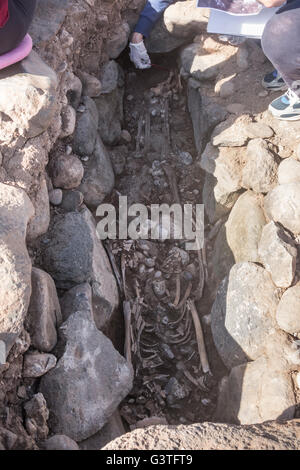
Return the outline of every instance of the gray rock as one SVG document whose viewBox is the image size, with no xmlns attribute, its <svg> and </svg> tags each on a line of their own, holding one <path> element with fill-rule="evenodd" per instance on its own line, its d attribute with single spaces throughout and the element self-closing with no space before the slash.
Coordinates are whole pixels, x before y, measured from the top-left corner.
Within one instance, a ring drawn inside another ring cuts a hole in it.
<svg viewBox="0 0 300 470">
<path fill-rule="evenodd" d="M 28 433 L 30 435 L 35 439 L 42 440 L 46 439 L 49 431 L 47 423 L 49 416 L 49 412 L 46 401 L 42 393 L 38 393 L 33 396 L 31 400 L 25 403 L 24 408 L 26 417 L 25 420 L 25 426 Z"/>
<path fill-rule="evenodd" d="M 73 134 L 75 129 L 76 121 L 76 113 L 75 109 L 71 106 L 67 105 L 63 107 L 61 112 L 62 126 L 60 137 L 60 138 L 64 138 L 69 136 Z"/>
<path fill-rule="evenodd" d="M 211 80 L 217 77 L 222 70 L 224 63 L 228 58 L 222 50 L 212 52 L 205 49 L 203 44 L 196 42 L 182 48 L 180 55 L 180 63 L 185 72 L 187 73 L 197 80 Z"/>
<path fill-rule="evenodd" d="M 23 378 L 38 378 L 44 375 L 48 372 L 55 367 L 57 361 L 56 357 L 52 354 L 47 354 L 31 353 L 24 356 L 23 373 Z"/>
<path fill-rule="evenodd" d="M 247 130 L 247 126 L 251 123 L 251 119 L 247 115 L 244 115 L 238 118 L 231 116 L 226 120 L 218 125 L 214 130 L 212 134 L 212 139 L 211 141 L 214 146 L 235 147 L 241 147 L 245 145 L 249 139 L 249 136 Z"/>
<path fill-rule="evenodd" d="M 291 287 L 285 291 L 278 305 L 276 313 L 276 319 L 278 324 L 280 328 L 290 334 L 300 337 L 300 313 L 299 315 L 300 307 L 300 285 L 298 284 L 292 287 Z"/>
<path fill-rule="evenodd" d="M 126 432 L 119 413 L 117 410 L 109 419 L 108 421 L 99 432 L 89 438 L 85 440 L 80 443 L 80 450 L 99 450 L 103 448 L 107 444 L 118 437 L 122 436 Z"/>
<path fill-rule="evenodd" d="M 45 395 L 50 411 L 50 423 L 52 432 L 60 434 L 67 434 L 74 440 L 81 441 L 93 435 L 101 429 L 131 389 L 133 377 L 133 371 L 126 361 L 114 348 L 112 344 L 95 326 L 87 317 L 86 312 L 77 312 L 70 316 L 60 329 L 61 340 L 64 344 L 64 351 L 56 367 L 41 379 L 40 389 Z"/>
<path fill-rule="evenodd" d="M 241 44 L 237 51 L 236 58 L 237 65 L 239 69 L 239 70 L 244 71 L 248 69 L 249 67 L 249 62 L 248 58 L 249 54 L 248 48 L 246 43 L 242 44 Z"/>
<path fill-rule="evenodd" d="M 296 234 L 300 234 L 300 182 L 289 183 L 280 185 L 271 190 L 265 198 L 264 201 L 264 208 L 267 215 L 273 221 L 281 223 L 285 228 Z"/>
<path fill-rule="evenodd" d="M 84 112 L 77 114 L 77 120 L 76 127 L 73 139 L 73 148 L 76 153 L 81 156 L 91 155 L 94 151 L 97 135 L 97 131 L 99 119 L 97 108 L 94 101 L 86 95 L 83 99 L 83 104 L 85 108 Z"/>
<path fill-rule="evenodd" d="M 114 171 L 115 175 L 117 175 L 117 176 L 122 174 L 125 168 L 126 162 L 126 157 L 128 153 L 128 148 L 124 145 L 120 145 L 122 146 L 117 146 L 111 149 L 109 153 L 109 154 Z"/>
<path fill-rule="evenodd" d="M 194 139 L 196 148 L 199 153 L 202 149 L 204 140 L 207 130 L 207 116 L 205 111 L 205 107 L 203 106 L 202 97 L 199 89 L 200 83 L 193 79 L 188 79 L 188 109 L 192 120 L 194 135 Z"/>
<path fill-rule="evenodd" d="M 254 122 L 250 123 L 246 126 L 246 130 L 247 134 L 250 139 L 256 139 L 260 138 L 261 139 L 267 139 L 271 138 L 274 134 L 274 131 L 268 125 L 261 121 L 259 122 Z"/>
<path fill-rule="evenodd" d="M 71 190 L 73 191 L 64 191 L 61 205 L 62 209 L 67 212 L 71 212 L 79 210 L 83 203 L 84 199 L 83 195 L 80 191 L 76 190 Z"/>
<path fill-rule="evenodd" d="M 225 207 L 231 208 L 239 195 L 236 194 L 241 188 L 241 179 L 242 163 L 244 158 L 245 152 L 244 148 L 233 148 L 221 147 L 217 149 L 209 143 L 208 143 L 201 157 L 200 166 L 206 171 L 212 174 L 217 180 L 214 190 L 214 195 L 217 203 L 218 203 Z"/>
<path fill-rule="evenodd" d="M 97 98 L 95 100 L 99 115 L 99 121 L 98 128 L 101 138 L 105 144 L 111 145 L 115 144 L 120 140 L 122 131 L 123 113 L 124 79 L 122 70 L 117 64 L 117 80 L 115 80 L 107 87 L 107 75 L 116 73 L 116 66 L 110 66 L 108 70 L 106 69 L 102 72 L 101 77 L 103 76 L 103 87 L 101 95 Z"/>
<path fill-rule="evenodd" d="M 0 254 L 0 276 L 1 280 L 0 287 L 0 296 L 1 300 L 0 309 L 0 339 L 6 343 L 7 353 L 21 331 L 23 327 L 23 322 L 29 305 L 31 290 L 31 262 L 26 247 L 25 240 L 28 221 L 32 218 L 34 211 L 31 201 L 23 190 L 18 188 L 0 183 L 0 229 L 1 233 Z"/>
<path fill-rule="evenodd" d="M 228 378 L 223 381 L 219 397 L 219 401 L 215 419 L 219 421 L 248 425 L 250 424 L 261 423 L 272 420 L 289 420 L 294 417 L 295 409 L 295 400 L 291 378 L 287 372 L 281 370 L 277 370 L 276 365 L 273 361 L 268 360 L 264 357 L 260 357 L 253 362 L 237 366 L 233 368 Z"/>
<path fill-rule="evenodd" d="M 51 123 L 55 111 L 57 107 L 56 95 L 57 79 L 55 72 L 42 61 L 36 52 L 32 51 L 26 59 L 11 67 L 0 71 L 0 113 L 3 113 L 11 119 L 13 123 L 13 128 L 11 122 L 2 120 L 0 136 L 2 140 L 6 140 L 5 133 L 9 133 L 11 137 L 14 131 L 17 131 L 27 139 L 37 136 L 47 129 Z"/>
<path fill-rule="evenodd" d="M 270 224 L 265 225 L 262 231 L 262 236 L 258 248 L 258 253 L 261 261 L 264 266 L 271 275 L 272 279 L 276 286 L 283 288 L 289 287 L 293 281 L 296 269 L 297 250 L 293 241 L 289 234 L 273 222 L 268 223 Z"/>
<path fill-rule="evenodd" d="M 204 207 L 210 223 L 214 223 L 220 218 L 227 214 L 234 205 L 239 196 L 239 193 L 233 193 L 226 195 L 221 187 L 220 193 L 217 179 L 211 174 L 207 173 L 205 176 L 205 181 L 204 183 L 202 195 Z"/>
<path fill-rule="evenodd" d="M 92 98 L 99 96 L 102 90 L 102 85 L 99 79 L 98 78 L 83 71 L 78 71 L 79 78 L 80 78 L 83 85 L 83 94 Z"/>
<path fill-rule="evenodd" d="M 248 191 L 241 195 L 235 204 L 226 223 L 226 231 L 228 244 L 234 256 L 236 262 L 250 261 L 255 262 L 259 262 L 260 258 L 258 254 L 258 245 L 261 238 L 262 230 L 266 222 L 265 216 L 260 204 L 259 198 L 252 191 Z"/>
<path fill-rule="evenodd" d="M 79 450 L 79 447 L 77 443 L 69 437 L 65 435 L 61 434 L 56 434 L 48 439 L 42 443 L 42 448 L 45 450 L 58 450 L 62 451 L 71 450 L 71 451 L 75 450 Z"/>
<path fill-rule="evenodd" d="M 188 80 L 188 109 L 192 120 L 193 126 L 195 144 L 198 152 L 202 151 L 203 144 L 210 129 L 211 129 L 225 119 L 227 112 L 219 105 L 209 100 L 209 98 L 201 96 L 200 82 L 192 78 Z"/>
<path fill-rule="evenodd" d="M 291 157 L 283 160 L 280 164 L 278 168 L 278 181 L 280 185 L 290 183 L 296 182 L 300 182 L 300 162 L 295 159 Z"/>
<path fill-rule="evenodd" d="M 130 28 L 127 22 L 123 22 L 108 39 L 106 46 L 106 51 L 110 59 L 117 59 L 121 53 L 127 46 L 130 33 Z"/>
<path fill-rule="evenodd" d="M 51 40 L 58 32 L 65 19 L 67 12 L 69 4 L 69 0 L 39 0 L 37 6 L 32 24 L 30 28 L 30 33 L 32 36 L 36 45 L 42 42 Z"/>
<path fill-rule="evenodd" d="M 61 323 L 62 319 L 60 306 L 54 282 L 49 274 L 37 268 L 32 268 L 32 292 L 26 321 L 26 325 L 31 336 L 31 341 L 33 346 L 40 351 L 49 352 L 55 347 L 57 340 L 57 328 Z"/>
<path fill-rule="evenodd" d="M 87 283 L 84 283 L 74 287 L 65 293 L 61 300 L 62 313 L 64 321 L 68 319 L 70 315 L 77 311 L 84 311 L 89 313 L 90 319 L 93 319 L 92 294 L 91 286 Z"/>
<path fill-rule="evenodd" d="M 219 231 L 215 241 L 213 250 L 212 259 L 212 263 L 214 276 L 218 283 L 218 284 L 227 276 L 235 262 L 232 251 L 228 245 L 226 234 L 226 229 L 224 223 Z"/>
<path fill-rule="evenodd" d="M 79 188 L 84 197 L 84 202 L 89 206 L 94 208 L 98 206 L 108 194 L 112 191 L 115 182 L 112 164 L 108 153 L 99 136 L 96 140 L 95 149 L 85 166 L 84 176 L 81 184 Z"/>
<path fill-rule="evenodd" d="M 71 189 L 75 188 L 79 186 L 82 180 L 84 174 L 84 170 L 83 166 L 81 162 L 77 156 L 73 155 L 60 154 L 52 158 L 49 167 L 50 173 L 52 180 L 54 186 L 59 188 L 66 189 Z"/>
<path fill-rule="evenodd" d="M 49 200 L 52 205 L 56 206 L 61 204 L 62 203 L 63 193 L 61 189 L 53 189 L 55 190 L 51 190 L 49 194 Z"/>
<path fill-rule="evenodd" d="M 112 60 L 103 65 L 103 66 L 100 71 L 100 80 L 102 85 L 101 94 L 109 94 L 113 92 L 118 86 L 119 82 L 120 69 L 117 63 L 113 60 Z"/>
<path fill-rule="evenodd" d="M 71 106 L 76 110 L 80 104 L 83 86 L 81 81 L 78 76 L 75 75 L 71 72 L 66 72 L 66 82 L 67 96 Z"/>
<path fill-rule="evenodd" d="M 197 8 L 193 1 L 187 1 L 185 2 L 176 2 L 165 10 L 164 14 L 154 28 L 146 42 L 147 49 L 151 53 L 166 53 L 171 51 L 186 43 L 202 31 L 206 31 L 207 21 L 207 10 Z"/>
<path fill-rule="evenodd" d="M 47 232 L 49 226 L 50 220 L 50 213 L 49 198 L 46 180 L 43 176 L 41 180 L 37 186 L 37 192 L 33 195 L 31 200 L 34 206 L 34 215 L 29 222 L 27 230 L 27 241 L 32 242 L 42 235 Z"/>
<path fill-rule="evenodd" d="M 69 289 L 78 284 L 89 282 L 92 288 L 93 298 L 94 315 L 97 326 L 101 328 L 108 325 L 118 305 L 118 291 L 115 279 L 112 273 L 109 261 L 104 248 L 97 236 L 96 231 L 91 213 L 86 208 L 81 212 L 69 212 L 63 215 L 55 215 L 49 235 L 50 242 L 44 246 L 42 257 L 45 268 L 53 276 L 59 288 Z"/>
<path fill-rule="evenodd" d="M 251 189 L 258 193 L 266 193 L 272 189 L 277 183 L 277 173 L 278 165 L 273 155 L 269 150 L 267 144 L 263 139 L 259 138 L 250 141 L 247 147 L 247 152 L 245 161 L 245 165 L 242 172 L 242 184 L 244 188 Z"/>
<path fill-rule="evenodd" d="M 267 338 L 274 333 L 275 321 L 275 314 L 278 302 L 277 291 L 267 271 L 253 263 L 240 263 L 233 266 L 228 276 L 221 282 L 211 311 L 212 319 L 212 332 L 215 345 L 222 360 L 229 369 L 233 367 L 255 359 L 264 354 Z"/>
</svg>

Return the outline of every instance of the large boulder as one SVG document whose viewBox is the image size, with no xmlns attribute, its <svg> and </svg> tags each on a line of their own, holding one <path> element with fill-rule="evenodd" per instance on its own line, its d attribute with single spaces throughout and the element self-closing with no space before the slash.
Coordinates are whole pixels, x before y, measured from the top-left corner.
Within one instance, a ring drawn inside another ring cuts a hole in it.
<svg viewBox="0 0 300 470">
<path fill-rule="evenodd" d="M 272 279 L 276 286 L 283 288 L 289 287 L 293 281 L 296 269 L 297 249 L 293 240 L 289 234 L 279 226 L 272 221 L 263 227 L 261 239 L 259 243 L 258 250 L 259 257 L 264 266 L 271 275 Z"/>
<path fill-rule="evenodd" d="M 95 148 L 93 153 L 85 164 L 84 175 L 82 182 L 79 188 L 84 197 L 84 202 L 90 207 L 96 208 L 112 190 L 115 182 L 114 173 L 110 157 L 99 136 L 96 140 Z"/>
<path fill-rule="evenodd" d="M 48 128 L 51 122 L 57 106 L 56 95 L 56 90 L 58 82 L 55 72 L 41 60 L 36 52 L 32 51 L 28 57 L 22 61 L 8 69 L 0 70 L 0 112 L 6 116 L 6 120 L 2 120 L 0 134 L 0 140 L 5 141 L 11 139 L 14 131 L 17 131 L 27 139 L 38 135 Z"/>
<path fill-rule="evenodd" d="M 229 369 L 233 367 L 255 359 L 264 353 L 267 343 L 276 332 L 275 328 L 276 324 L 275 319 L 276 310 L 279 299 L 276 288 L 273 283 L 269 274 L 265 269 L 253 263 L 240 263 L 233 266 L 228 276 L 221 282 L 211 311 L 212 319 L 212 333 L 215 345 L 222 360 Z"/>
<path fill-rule="evenodd" d="M 38 0 L 35 14 L 30 30 L 30 34 L 32 35 L 35 44 L 42 42 L 52 40 L 59 31 L 65 19 L 67 12 L 69 6 L 70 0 Z"/>
<path fill-rule="evenodd" d="M 241 195 L 235 204 L 229 216 L 226 226 L 226 231 L 228 244 L 234 256 L 236 262 L 250 261 L 255 262 L 259 262 L 258 245 L 261 238 L 262 230 L 266 222 L 264 214 L 260 204 L 260 198 L 251 191 L 248 191 Z"/>
<path fill-rule="evenodd" d="M 201 156 L 200 165 L 202 169 L 211 174 L 217 179 L 216 191 L 219 196 L 218 202 L 225 205 L 227 201 L 232 201 L 235 197 L 234 193 L 235 193 L 241 189 L 241 175 L 242 163 L 245 157 L 245 148 L 238 148 L 222 147 L 216 148 L 209 142 Z"/>
<path fill-rule="evenodd" d="M 30 200 L 24 191 L 18 188 L 0 183 L 0 230 L 1 234 L 0 241 L 0 276 L 1 280 L 0 287 L 0 296 L 1 300 L 0 311 L 0 339 L 6 343 L 7 352 L 12 345 L 22 329 L 24 320 L 29 304 L 31 292 L 31 261 L 28 254 L 25 241 L 28 222 L 34 214 L 34 209 Z"/>
<path fill-rule="evenodd" d="M 166 53 L 171 51 L 184 44 L 202 31 L 206 31 L 206 29 L 208 18 L 208 10 L 198 8 L 193 0 L 191 1 L 178 1 L 168 7 L 161 18 L 155 26 L 146 42 L 147 49 L 151 53 Z"/>
<path fill-rule="evenodd" d="M 55 434 L 42 443 L 42 449 L 47 451 L 52 450 L 50 451 L 55 450 L 64 451 L 69 450 L 73 451 L 75 450 L 79 450 L 79 447 L 77 443 L 67 436 L 65 435 L 60 434 Z"/>
<path fill-rule="evenodd" d="M 53 280 L 49 274 L 37 268 L 32 268 L 32 293 L 30 301 L 26 323 L 27 328 L 30 333 L 32 345 L 37 349 L 41 351 L 48 352 L 52 350 L 55 346 L 57 341 L 57 329 L 62 321 L 60 305 L 57 294 L 55 285 Z"/>
<path fill-rule="evenodd" d="M 118 64 L 114 61 L 111 61 L 106 64 L 103 67 L 100 74 L 100 79 L 103 85 L 100 96 L 94 99 L 99 113 L 99 119 L 98 130 L 102 140 L 105 144 L 110 145 L 116 144 L 120 139 L 122 130 L 123 114 L 124 79 L 124 75 L 122 70 Z M 108 77 L 112 77 L 113 78 L 107 87 Z"/>
<path fill-rule="evenodd" d="M 294 158 L 290 157 L 290 158 L 283 159 L 278 168 L 278 181 L 280 185 L 295 182 L 300 182 L 300 162 L 298 161 Z"/>
<path fill-rule="evenodd" d="M 117 59 L 123 50 L 126 48 L 130 34 L 130 26 L 125 20 L 115 31 L 112 35 L 108 40 L 106 46 L 106 52 L 110 59 Z"/>
<path fill-rule="evenodd" d="M 85 209 L 80 212 L 69 212 L 63 215 L 57 215 L 54 219 L 49 234 L 49 242 L 44 247 L 42 255 L 43 263 L 45 268 L 55 280 L 58 288 L 69 289 L 80 283 L 89 282 L 92 288 L 92 292 L 95 322 L 99 328 L 103 328 L 108 325 L 118 305 L 118 291 L 115 279 L 112 272 L 109 261 L 104 248 L 97 236 L 93 218 L 88 209 Z"/>
<path fill-rule="evenodd" d="M 231 46 L 225 48 L 209 37 L 205 42 L 202 37 L 199 42 L 192 43 L 182 49 L 180 55 L 180 64 L 184 73 L 185 72 L 197 80 L 211 80 L 216 78 L 222 70 L 224 66 L 224 62 L 230 59 L 236 52 L 235 48 Z"/>
<path fill-rule="evenodd" d="M 214 243 L 212 257 L 212 267 L 214 276 L 218 284 L 227 276 L 235 262 L 232 251 L 228 245 L 226 233 L 226 228 L 224 224 L 222 224 Z"/>
<path fill-rule="evenodd" d="M 295 408 L 295 398 L 291 376 L 288 371 L 281 370 L 276 368 L 276 363 L 263 356 L 250 363 L 237 366 L 233 368 L 228 378 L 224 378 L 221 384 L 219 397 L 219 401 L 215 418 L 217 421 L 244 424 L 262 423 L 266 421 L 279 419 L 284 420 L 288 420 L 294 418 Z"/>
<path fill-rule="evenodd" d="M 178 451 L 178 449 L 185 450 L 298 450 L 300 443 L 300 420 L 295 420 L 284 423 L 272 422 L 257 425 L 245 426 L 241 426 L 206 422 L 206 423 L 188 425 L 172 426 L 151 426 L 144 429 L 137 429 L 118 438 L 106 445 L 102 450 L 120 451 L 125 450 L 173 450 Z"/>
<path fill-rule="evenodd" d="M 53 156 L 49 165 L 50 174 L 54 187 L 64 189 L 72 189 L 77 188 L 80 184 L 82 180 L 84 173 L 84 169 L 82 163 L 79 158 L 75 155 L 58 154 L 58 155 Z"/>
<path fill-rule="evenodd" d="M 213 223 L 227 214 L 228 214 L 236 202 L 239 197 L 239 192 L 227 193 L 222 186 L 218 184 L 218 180 L 210 173 L 206 173 L 202 192 L 203 204 L 210 223 Z"/>
<path fill-rule="evenodd" d="M 93 100 L 90 97 L 86 96 L 83 99 L 83 104 L 81 109 L 77 114 L 77 119 L 75 131 L 73 139 L 73 149 L 78 155 L 86 157 L 92 154 L 95 148 L 96 140 L 98 132 L 97 131 L 99 119 L 97 108 Z"/>
<path fill-rule="evenodd" d="M 278 324 L 281 329 L 292 335 L 294 335 L 300 338 L 300 283 L 286 290 L 283 295 L 278 305 L 276 313 L 276 319 Z"/>
<path fill-rule="evenodd" d="M 264 201 L 264 208 L 267 215 L 270 219 L 281 224 L 286 228 L 295 234 L 300 234 L 300 181 L 280 185 L 271 190 L 265 198 Z"/>
<path fill-rule="evenodd" d="M 73 313 L 77 311 L 83 310 L 89 313 L 91 319 L 93 319 L 92 294 L 92 290 L 90 284 L 84 283 L 76 286 L 67 291 L 60 300 L 63 319 L 64 321 Z"/>
<path fill-rule="evenodd" d="M 260 138 L 251 140 L 248 144 L 246 156 L 242 174 L 242 183 L 244 188 L 251 189 L 257 193 L 266 193 L 272 189 L 277 183 L 277 171 L 278 165 L 272 153 L 271 153 L 265 140 Z"/>
<path fill-rule="evenodd" d="M 188 109 L 192 120 L 195 145 L 198 152 L 201 152 L 209 130 L 214 128 L 218 124 L 225 119 L 227 115 L 227 111 L 219 105 L 211 100 L 207 97 L 201 95 L 201 83 L 197 80 L 190 78 L 188 81 Z"/>
<path fill-rule="evenodd" d="M 62 355 L 54 369 L 41 379 L 40 389 L 46 398 L 50 413 L 50 425 L 52 432 L 59 434 L 66 434 L 76 441 L 81 441 L 91 436 L 101 429 L 128 393 L 132 386 L 133 372 L 131 367 L 126 361 L 114 348 L 110 340 L 103 335 L 83 311 L 78 311 L 71 315 L 60 328 L 60 335 Z"/>
</svg>

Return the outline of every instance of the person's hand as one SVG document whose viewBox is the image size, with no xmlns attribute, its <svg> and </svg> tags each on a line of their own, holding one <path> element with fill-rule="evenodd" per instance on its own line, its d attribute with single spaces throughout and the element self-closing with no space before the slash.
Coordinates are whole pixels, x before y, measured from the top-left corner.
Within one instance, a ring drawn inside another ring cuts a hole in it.
<svg viewBox="0 0 300 470">
<path fill-rule="evenodd" d="M 257 0 L 267 8 L 278 7 L 286 3 L 286 0 Z"/>
<path fill-rule="evenodd" d="M 130 49 L 130 59 L 134 64 L 136 68 L 141 69 L 146 69 L 151 67 L 151 61 L 143 41 L 142 39 L 140 42 L 133 42 L 134 38 L 132 38 L 132 43 L 131 41 L 129 45 Z"/>
</svg>

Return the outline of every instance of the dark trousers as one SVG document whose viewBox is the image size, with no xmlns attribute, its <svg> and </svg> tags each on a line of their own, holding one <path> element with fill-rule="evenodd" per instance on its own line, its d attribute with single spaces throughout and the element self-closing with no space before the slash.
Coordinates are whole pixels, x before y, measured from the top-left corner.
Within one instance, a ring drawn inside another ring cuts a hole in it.
<svg viewBox="0 0 300 470">
<path fill-rule="evenodd" d="M 300 96 L 300 0 L 291 0 L 284 6 L 270 19 L 265 28 L 262 39 L 262 47 L 265 54 L 280 74 L 289 87 Z"/>
<path fill-rule="evenodd" d="M 34 14 L 36 3 L 37 0 L 8 0 L 9 15 L 9 19 L 3 28 L 0 28 L 0 54 L 4 54 L 17 47 L 19 43 L 23 40 L 28 31 L 30 25 L 32 21 Z"/>
</svg>

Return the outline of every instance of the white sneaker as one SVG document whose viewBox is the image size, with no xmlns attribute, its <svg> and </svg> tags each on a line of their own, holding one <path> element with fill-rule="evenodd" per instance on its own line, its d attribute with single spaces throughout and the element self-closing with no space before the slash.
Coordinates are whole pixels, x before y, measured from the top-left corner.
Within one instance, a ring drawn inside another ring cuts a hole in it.
<svg viewBox="0 0 300 470">
<path fill-rule="evenodd" d="M 300 99 L 296 93 L 289 88 L 288 91 L 283 95 L 276 99 L 269 105 L 269 109 L 273 116 L 281 120 L 285 120 L 289 121 L 300 120 Z"/>
<path fill-rule="evenodd" d="M 139 42 L 141 43 L 134 44 L 136 43 L 131 43 L 129 44 L 130 50 L 130 59 L 134 64 L 136 68 L 141 69 L 146 69 L 151 67 L 151 61 L 143 41 Z"/>
</svg>

